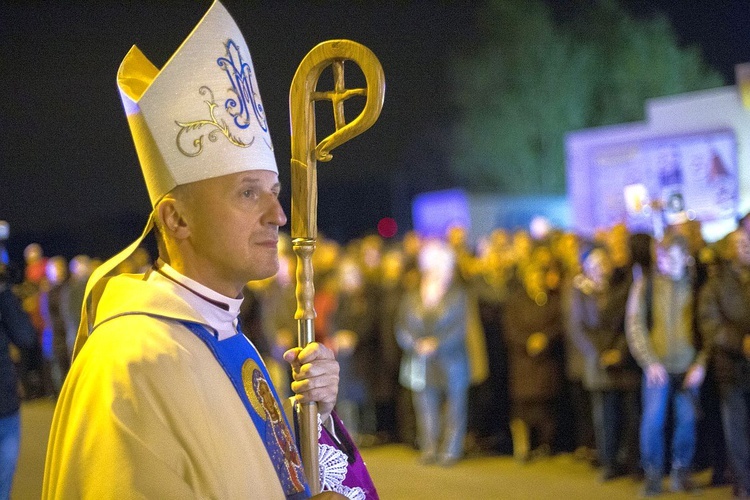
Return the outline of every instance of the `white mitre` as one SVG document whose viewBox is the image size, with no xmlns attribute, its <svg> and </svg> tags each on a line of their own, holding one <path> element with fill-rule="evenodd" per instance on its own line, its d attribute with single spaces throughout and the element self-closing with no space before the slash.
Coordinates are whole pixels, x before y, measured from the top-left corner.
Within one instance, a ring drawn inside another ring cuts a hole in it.
<svg viewBox="0 0 750 500">
<path fill-rule="evenodd" d="M 153 208 L 170 191 L 178 185 L 250 170 L 268 170 L 278 173 L 270 136 L 249 51 L 240 30 L 225 8 L 216 0 L 196 27 L 160 71 L 134 45 L 119 67 L 117 82 Z M 92 327 L 97 303 L 103 289 L 95 285 L 133 253 L 153 226 L 153 210 L 142 235 L 130 245 L 96 269 L 88 281 L 74 353 L 75 357 L 87 339 Z"/>
<path fill-rule="evenodd" d="M 162 69 L 157 69 L 135 45 L 125 57 L 118 71 L 117 82 L 147 186 L 152 206 L 177 185 L 248 170 L 267 170 L 278 172 L 264 109 L 259 92 L 250 54 L 239 28 L 222 4 L 216 0 L 203 18 Z"/>
</svg>

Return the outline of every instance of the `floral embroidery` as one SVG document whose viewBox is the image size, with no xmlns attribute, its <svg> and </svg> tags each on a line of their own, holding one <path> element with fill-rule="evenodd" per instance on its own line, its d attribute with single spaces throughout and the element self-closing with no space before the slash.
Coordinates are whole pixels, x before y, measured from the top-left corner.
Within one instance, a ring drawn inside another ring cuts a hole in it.
<svg viewBox="0 0 750 500">
<path fill-rule="evenodd" d="M 217 139 L 216 133 L 219 132 L 227 138 L 232 145 L 245 148 L 253 144 L 255 137 L 248 142 L 244 142 L 231 134 L 228 126 L 224 120 L 218 121 L 215 115 L 215 109 L 217 105 L 214 100 L 213 92 L 206 86 L 200 88 L 199 92 L 201 95 L 210 94 L 210 100 L 204 101 L 209 107 L 210 120 L 206 119 L 189 122 L 183 122 L 175 121 L 180 128 L 176 138 L 176 143 L 180 152 L 186 156 L 193 157 L 200 155 L 203 149 L 203 139 L 206 134 L 210 142 L 215 142 Z M 189 151 L 182 147 L 181 138 L 184 133 L 201 129 L 207 126 L 212 128 L 209 133 L 201 132 L 199 136 L 192 140 L 192 146 L 195 150 Z"/>
</svg>

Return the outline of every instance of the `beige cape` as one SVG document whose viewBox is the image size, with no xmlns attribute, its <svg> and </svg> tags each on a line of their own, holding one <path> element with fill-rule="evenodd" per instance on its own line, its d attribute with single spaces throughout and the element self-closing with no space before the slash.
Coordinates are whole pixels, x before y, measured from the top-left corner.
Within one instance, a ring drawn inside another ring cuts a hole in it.
<svg viewBox="0 0 750 500">
<path fill-rule="evenodd" d="M 284 494 L 264 445 L 232 384 L 212 354 L 200 339 L 175 320 L 204 321 L 165 284 L 144 281 L 142 275 L 122 275 L 109 280 L 97 310 L 94 331 L 72 366 L 62 390 L 55 410 L 47 453 L 42 498 L 128 499 L 133 498 L 231 498 L 284 499 Z"/>
</svg>

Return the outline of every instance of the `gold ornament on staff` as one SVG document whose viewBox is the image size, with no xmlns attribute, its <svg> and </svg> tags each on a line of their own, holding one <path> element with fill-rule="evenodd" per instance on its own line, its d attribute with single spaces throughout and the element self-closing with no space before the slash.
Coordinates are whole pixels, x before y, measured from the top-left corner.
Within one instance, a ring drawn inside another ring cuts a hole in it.
<svg viewBox="0 0 750 500">
<path fill-rule="evenodd" d="M 298 325 L 298 344 L 303 348 L 315 340 L 314 325 L 315 312 L 312 256 L 317 238 L 317 161 L 330 161 L 333 149 L 368 129 L 377 120 L 383 105 L 385 82 L 383 71 L 379 61 L 367 47 L 349 40 L 330 40 L 317 45 L 303 59 L 294 76 L 290 91 L 291 149 L 291 185 L 292 191 L 291 234 L 294 251 L 297 257 L 296 288 L 297 309 L 295 315 Z M 316 402 L 302 404 L 300 410 L 300 437 L 302 461 L 312 494 L 317 494 L 321 490 L 318 459 L 318 414 Z M 315 101 L 327 100 L 332 101 L 335 129 L 333 133 L 317 143 L 315 113 Z M 365 88 L 346 89 L 344 79 L 344 61 L 352 61 L 360 67 L 366 82 Z M 363 110 L 352 122 L 346 123 L 343 103 L 352 96 L 364 96 L 366 100 Z M 316 88 L 320 75 L 327 66 L 332 66 L 334 90 L 319 92 Z"/>
</svg>

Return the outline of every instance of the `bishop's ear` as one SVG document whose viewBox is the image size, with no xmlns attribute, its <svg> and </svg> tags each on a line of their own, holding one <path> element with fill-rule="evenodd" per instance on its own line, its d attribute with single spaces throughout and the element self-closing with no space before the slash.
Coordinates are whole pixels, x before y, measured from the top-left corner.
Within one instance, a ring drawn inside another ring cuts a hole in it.
<svg viewBox="0 0 750 500">
<path fill-rule="evenodd" d="M 158 204 L 156 210 L 156 223 L 161 233 L 165 236 L 177 239 L 186 239 L 189 235 L 189 229 L 187 219 L 187 205 L 177 197 L 167 194 Z"/>
</svg>

